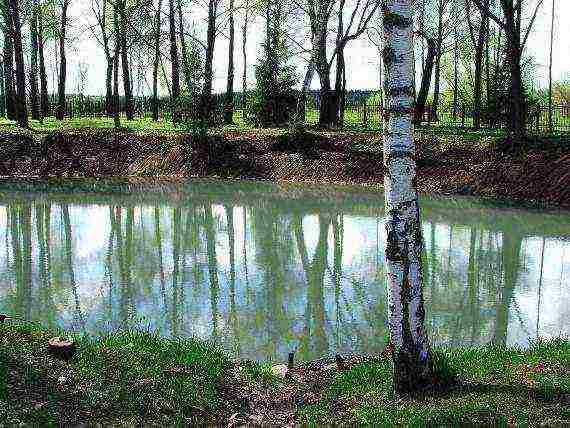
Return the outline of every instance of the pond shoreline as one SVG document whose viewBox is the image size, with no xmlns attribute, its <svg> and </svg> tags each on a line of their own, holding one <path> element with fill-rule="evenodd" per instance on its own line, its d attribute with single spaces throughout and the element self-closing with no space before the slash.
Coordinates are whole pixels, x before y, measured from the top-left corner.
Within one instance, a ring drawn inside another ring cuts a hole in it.
<svg viewBox="0 0 570 428">
<path fill-rule="evenodd" d="M 54 133 L 50 139 L 36 135 L 7 133 L 0 135 L 0 148 L 8 154 L 0 165 L 0 181 L 22 178 L 49 183 L 62 178 L 116 179 L 141 184 L 148 180 L 156 179 L 180 181 L 186 179 L 209 178 L 229 180 L 272 182 L 284 186 L 293 183 L 301 183 L 311 186 L 349 186 L 362 192 L 383 190 L 383 170 L 380 134 L 335 132 L 306 132 L 301 137 L 286 130 L 270 132 L 243 131 L 223 132 L 213 135 L 205 146 L 196 145 L 191 134 L 158 135 L 149 133 L 114 132 L 76 129 Z M 536 145 L 528 149 L 524 156 L 506 155 L 495 149 L 495 140 L 467 141 L 455 136 L 451 139 L 423 136 L 416 140 L 419 147 L 417 186 L 420 193 L 426 195 L 459 196 L 473 196 L 508 205 L 543 209 L 570 208 L 570 156 L 564 144 Z"/>
<path fill-rule="evenodd" d="M 434 349 L 450 364 L 441 366 L 437 374 L 443 378 L 455 372 L 460 383 L 445 392 L 422 393 L 421 398 L 395 399 L 391 392 L 392 367 L 389 351 L 373 356 L 345 356 L 341 367 L 330 358 L 296 363 L 290 372 L 286 366 L 232 359 L 213 345 L 190 337 L 175 340 L 135 331 L 110 334 L 100 339 L 84 336 L 70 336 L 64 331 L 47 330 L 37 324 L 6 321 L 0 323 L 0 418 L 11 423 L 126 424 L 211 424 L 261 426 L 267 424 L 286 426 L 305 424 L 367 424 L 380 421 L 395 423 L 405 415 L 417 422 L 477 424 L 515 423 L 532 424 L 547 421 L 556 424 L 570 423 L 570 343 L 567 337 L 536 343 L 528 350 L 487 346 L 454 350 Z M 55 335 L 74 338 L 78 350 L 69 362 L 47 353 L 47 341 Z"/>
</svg>

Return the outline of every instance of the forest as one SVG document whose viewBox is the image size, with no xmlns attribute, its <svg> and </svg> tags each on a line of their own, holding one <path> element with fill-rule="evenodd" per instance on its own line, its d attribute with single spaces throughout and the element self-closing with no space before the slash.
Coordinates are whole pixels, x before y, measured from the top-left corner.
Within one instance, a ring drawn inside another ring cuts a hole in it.
<svg viewBox="0 0 570 428">
<path fill-rule="evenodd" d="M 142 117 L 167 120 L 174 124 L 200 121 L 268 127 L 300 121 L 336 128 L 348 124 L 380 127 L 384 97 L 379 89 L 383 82 L 381 6 L 380 0 L 350 1 L 329 0 L 285 3 L 281 0 L 211 1 L 204 4 L 182 0 L 145 1 L 141 0 L 66 0 L 5 0 L 3 18 L 2 104 L 0 113 L 26 127 L 31 120 L 87 116 L 132 119 Z M 552 69 L 556 3 L 549 11 L 543 1 L 504 2 L 491 0 L 416 0 L 413 26 L 415 124 L 432 123 L 473 128 L 506 128 L 519 140 L 528 128 L 541 132 L 568 131 L 570 82 L 563 77 L 553 82 Z M 378 86 L 362 91 L 347 90 L 347 72 L 356 67 L 345 59 L 352 46 L 363 40 L 377 49 Z M 548 84 L 543 90 L 534 84 L 539 65 L 526 46 L 530 35 L 548 30 L 535 27 L 536 16 L 551 12 L 550 55 Z M 96 57 L 104 60 L 104 75 L 95 75 L 104 91 L 93 93 L 89 63 L 67 58 L 86 46 L 85 39 Z M 221 79 L 226 83 L 214 93 L 213 80 Z M 253 47 L 247 36 L 256 31 Z M 242 69 L 235 67 L 237 56 Z M 318 90 L 310 85 L 318 82 Z"/>
<path fill-rule="evenodd" d="M 0 426 L 362 426 L 568 426 L 570 422 L 570 74 L 564 75 L 565 21 L 570 9 L 562 0 L 121 0 L 1 0 L 0 125 Z"/>
</svg>

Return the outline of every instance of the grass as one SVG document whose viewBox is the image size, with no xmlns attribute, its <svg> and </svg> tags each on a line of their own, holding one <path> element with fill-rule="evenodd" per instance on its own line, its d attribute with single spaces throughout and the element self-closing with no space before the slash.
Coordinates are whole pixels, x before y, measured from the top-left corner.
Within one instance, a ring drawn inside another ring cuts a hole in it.
<svg viewBox="0 0 570 428">
<path fill-rule="evenodd" d="M 224 414 L 229 404 L 222 397 L 223 380 L 228 376 L 230 361 L 226 355 L 214 346 L 199 340 L 189 339 L 170 340 L 143 332 L 125 332 L 113 334 L 97 339 L 87 336 L 75 336 L 79 351 L 69 363 L 58 360 L 46 353 L 47 339 L 64 332 L 49 332 L 34 324 L 0 324 L 0 420 L 12 423 L 36 423 L 47 424 L 63 420 L 73 424 L 87 420 L 102 423 L 143 423 L 214 422 L 218 414 Z"/>
<path fill-rule="evenodd" d="M 29 126 L 32 131 L 38 133 L 46 133 L 56 131 L 65 131 L 83 129 L 114 129 L 114 122 L 112 118 L 102 117 L 89 117 L 67 118 L 61 121 L 52 117 L 48 117 L 41 124 L 39 121 L 30 119 Z M 155 122 L 149 117 L 137 118 L 129 122 L 124 115 L 121 119 L 122 129 L 136 133 L 185 133 L 190 132 L 191 127 L 185 124 L 181 124 L 174 126 L 172 122 L 168 120 L 162 120 Z M 220 130 L 239 130 L 252 129 L 241 120 L 241 115 L 236 115 L 235 121 L 235 125 L 221 126 L 213 129 Z M 15 122 L 0 118 L 0 129 L 7 131 L 19 130 Z"/>
<path fill-rule="evenodd" d="M 338 375 L 324 393 L 324 400 L 303 410 L 301 420 L 305 423 L 318 425 L 334 422 L 335 408 L 347 409 L 344 420 L 356 424 L 366 424 L 388 426 L 403 424 L 407 426 L 444 425 L 505 425 L 510 422 L 522 426 L 548 423 L 557 426 L 570 425 L 570 341 L 558 338 L 547 342 L 536 342 L 527 350 L 490 345 L 476 348 L 447 349 L 439 348 L 436 353 L 443 357 L 450 370 L 456 373 L 461 380 L 461 385 L 444 394 L 432 394 L 406 400 L 395 400 L 392 394 L 391 361 L 385 360 L 358 364 L 346 372 Z"/>
<path fill-rule="evenodd" d="M 36 324 L 7 322 L 0 325 L 0 419 L 11 425 L 22 424 L 50 425 L 87 423 L 117 426 L 144 424 L 168 426 L 182 424 L 227 424 L 232 415 L 265 414 L 270 418 L 285 412 L 299 424 L 314 425 L 348 424 L 381 426 L 502 425 L 514 423 L 525 426 L 546 422 L 555 427 L 570 423 L 570 340 L 561 338 L 532 343 L 529 349 L 488 346 L 455 349 L 434 348 L 435 367 L 439 377 L 457 376 L 461 383 L 445 392 L 427 393 L 406 399 L 396 399 L 392 393 L 392 363 L 390 358 L 368 358 L 348 364 L 348 370 L 341 372 L 323 367 L 316 372 L 299 362 L 290 377 L 283 379 L 275 375 L 270 364 L 233 360 L 214 345 L 192 338 L 170 339 L 139 331 L 112 333 L 102 337 L 74 336 L 79 352 L 68 362 L 59 360 L 45 352 L 47 340 L 55 335 L 66 336 L 65 332 L 49 331 Z M 275 403 L 291 403 L 286 408 Z"/>
</svg>

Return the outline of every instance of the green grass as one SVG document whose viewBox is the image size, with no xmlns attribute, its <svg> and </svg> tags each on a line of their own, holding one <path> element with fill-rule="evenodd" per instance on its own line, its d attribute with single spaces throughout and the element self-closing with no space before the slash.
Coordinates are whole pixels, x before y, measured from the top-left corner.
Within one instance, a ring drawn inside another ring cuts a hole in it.
<svg viewBox="0 0 570 428">
<path fill-rule="evenodd" d="M 546 422 L 559 426 L 570 423 L 570 340 L 561 338 L 533 343 L 528 350 L 498 346 L 453 349 L 434 348 L 435 368 L 439 378 L 456 375 L 461 383 L 445 392 L 424 393 L 412 398 L 395 398 L 392 391 L 392 359 L 378 358 L 351 365 L 347 371 L 319 372 L 303 369 L 285 380 L 275 375 L 269 363 L 241 362 L 233 361 L 217 347 L 197 339 L 170 339 L 139 331 L 114 333 L 98 338 L 83 335 L 75 336 L 79 352 L 67 363 L 45 353 L 47 340 L 55 335 L 66 336 L 64 331 L 48 331 L 36 324 L 8 322 L 0 325 L 0 420 L 10 425 L 33 424 L 44 426 L 81 423 L 130 426 L 138 424 L 171 425 L 227 424 L 228 418 L 237 412 L 244 417 L 250 412 L 283 411 L 272 403 L 291 399 L 296 403 L 290 411 L 297 423 L 316 426 L 336 424 L 385 426 L 498 425 L 513 423 L 525 426 Z M 310 401 L 298 398 L 313 396 Z"/>
<path fill-rule="evenodd" d="M 67 118 L 62 121 L 50 117 L 45 119 L 42 124 L 36 120 L 30 120 L 29 125 L 31 130 L 38 133 L 46 133 L 54 131 L 64 131 L 80 129 L 114 129 L 114 119 L 105 117 L 95 118 L 77 117 L 79 118 Z M 128 131 L 138 133 L 186 133 L 191 131 L 192 127 L 186 124 L 180 124 L 174 127 L 172 122 L 168 120 L 161 120 L 155 123 L 150 117 L 138 118 L 128 122 L 124 116 L 120 119 L 122 128 Z M 241 115 L 235 114 L 234 125 L 223 126 L 215 127 L 216 130 L 238 130 L 251 129 L 242 120 Z M 7 120 L 3 118 L 0 121 L 0 130 L 10 131 L 18 129 L 16 122 Z"/>
<path fill-rule="evenodd" d="M 45 353 L 48 339 L 63 332 L 49 332 L 33 324 L 0 325 L 0 420 L 20 423 L 49 422 L 54 419 L 70 417 L 69 412 L 77 416 L 77 421 L 86 420 L 113 423 L 124 421 L 138 421 L 175 423 L 200 414 L 198 421 L 205 422 L 218 413 L 225 413 L 229 404 L 221 398 L 220 389 L 230 367 L 230 361 L 224 353 L 214 346 L 199 340 L 189 339 L 173 340 L 142 332 L 127 332 L 112 334 L 97 339 L 87 336 L 75 336 L 79 351 L 68 364 Z M 44 409 L 38 415 L 37 408 Z"/>
<path fill-rule="evenodd" d="M 390 426 L 402 424 L 407 426 L 479 424 L 484 425 L 492 424 L 497 425 L 513 422 L 526 426 L 549 421 L 554 424 L 570 424 L 570 341 L 557 339 L 547 342 L 536 343 L 527 350 L 497 346 L 455 349 L 438 349 L 437 353 L 444 357 L 451 370 L 457 373 L 463 384 L 443 395 L 433 394 L 406 400 L 395 400 L 392 393 L 392 365 L 390 360 L 361 363 L 338 375 L 324 393 L 324 398 L 320 403 L 303 409 L 301 420 L 306 423 L 319 425 L 335 422 L 335 408 L 348 408 L 343 420 L 355 424 Z"/>
</svg>

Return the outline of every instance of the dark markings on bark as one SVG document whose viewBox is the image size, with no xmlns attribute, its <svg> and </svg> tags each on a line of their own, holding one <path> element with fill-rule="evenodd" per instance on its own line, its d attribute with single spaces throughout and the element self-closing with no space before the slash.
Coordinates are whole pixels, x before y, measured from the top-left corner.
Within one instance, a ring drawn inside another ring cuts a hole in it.
<svg viewBox="0 0 570 428">
<path fill-rule="evenodd" d="M 416 161 L 413 151 L 407 150 L 397 150 L 399 151 L 394 151 L 389 153 L 386 158 L 385 164 L 387 165 L 390 161 L 397 159 L 400 159 L 407 158 L 411 160 Z"/>
<path fill-rule="evenodd" d="M 387 31 L 391 31 L 395 27 L 402 29 L 409 28 L 412 24 L 412 18 L 407 18 L 403 16 L 393 12 L 389 11 L 387 7 L 384 4 L 383 9 L 383 26 Z"/>
<path fill-rule="evenodd" d="M 409 85 L 396 87 L 390 87 L 390 86 L 389 82 L 385 82 L 384 88 L 386 95 L 394 97 L 398 96 L 402 96 L 404 95 L 412 97 L 414 96 L 414 90 L 413 86 Z"/>
<path fill-rule="evenodd" d="M 398 117 L 403 116 L 414 113 L 415 109 L 412 107 L 403 107 L 398 106 L 394 107 L 389 107 L 385 109 L 385 113 L 384 115 L 385 117 L 389 117 L 391 115 Z"/>
</svg>

